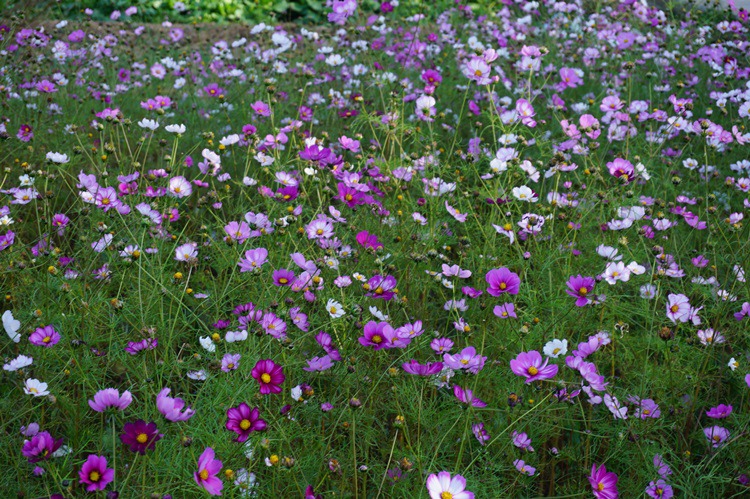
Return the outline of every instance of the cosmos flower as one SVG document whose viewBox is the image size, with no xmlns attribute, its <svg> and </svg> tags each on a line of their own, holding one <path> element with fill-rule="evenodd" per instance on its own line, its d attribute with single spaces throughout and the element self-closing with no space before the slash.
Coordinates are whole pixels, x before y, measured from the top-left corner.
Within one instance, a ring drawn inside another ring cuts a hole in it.
<svg viewBox="0 0 750 499">
<path fill-rule="evenodd" d="M 22 449 L 22 453 L 27 459 L 29 463 L 36 463 L 40 461 L 50 459 L 55 452 L 62 446 L 63 439 L 56 440 L 51 436 L 49 432 L 45 431 L 32 435 L 30 440 L 25 440 Z"/>
<path fill-rule="evenodd" d="M 122 396 L 116 388 L 108 388 L 99 391 L 94 396 L 93 400 L 88 401 L 90 407 L 97 412 L 103 412 L 110 408 L 113 408 L 122 411 L 128 407 L 132 402 L 132 394 L 128 391 L 124 391 Z"/>
<path fill-rule="evenodd" d="M 157 410 L 168 420 L 174 422 L 181 421 L 185 421 L 191 418 L 195 413 L 195 411 L 189 407 L 185 407 L 185 401 L 180 398 L 173 398 L 168 396 L 171 391 L 169 388 L 164 388 L 158 393 L 156 400 Z"/>
<path fill-rule="evenodd" d="M 487 292 L 491 295 L 497 297 L 504 293 L 507 293 L 513 295 L 518 294 L 520 285 L 520 280 L 519 276 L 508 269 L 504 267 L 491 270 L 486 274 L 485 279 L 488 284 Z"/>
<path fill-rule="evenodd" d="M 282 366 L 276 364 L 270 359 L 263 359 L 258 361 L 251 371 L 252 376 L 260 385 L 260 394 L 275 394 L 281 392 L 281 385 L 285 379 Z"/>
<path fill-rule="evenodd" d="M 47 390 L 48 384 L 32 378 L 33 379 L 27 379 L 24 383 L 24 392 L 29 395 L 32 395 L 36 397 L 45 396 L 51 393 Z"/>
<path fill-rule="evenodd" d="M 730 433 L 725 427 L 715 426 L 708 427 L 703 430 L 704 434 L 710 445 L 714 448 L 718 448 L 725 444 L 729 437 Z"/>
<path fill-rule="evenodd" d="M 203 488 L 211 495 L 220 495 L 224 485 L 222 481 L 216 476 L 222 468 L 222 462 L 214 458 L 215 454 L 213 448 L 207 447 L 198 459 L 198 469 L 194 474 L 194 478 L 197 484 Z"/>
<path fill-rule="evenodd" d="M 164 435 L 159 433 L 155 422 L 146 423 L 144 420 L 139 419 L 134 422 L 124 423 L 123 432 L 120 436 L 121 441 L 130 448 L 131 451 L 144 455 L 146 450 L 153 450 L 157 441 L 161 439 Z"/>
<path fill-rule="evenodd" d="M 251 409 L 248 404 L 243 402 L 239 406 L 231 408 L 227 410 L 227 421 L 225 426 L 229 430 L 234 432 L 238 435 L 235 441 L 241 443 L 246 441 L 251 433 L 265 430 L 267 425 L 265 421 L 258 416 L 260 412 L 258 406 Z"/>
<path fill-rule="evenodd" d="M 582 307 L 592 302 L 588 296 L 593 290 L 596 282 L 593 277 L 585 277 L 580 275 L 575 276 L 571 276 L 567 282 L 568 289 L 566 291 L 567 294 L 576 298 L 575 306 Z"/>
<path fill-rule="evenodd" d="M 618 478 L 616 474 L 612 472 L 607 472 L 606 468 L 604 464 L 598 467 L 595 463 L 592 467 L 591 473 L 588 478 L 594 495 L 597 499 L 616 499 L 618 496 L 617 482 Z"/>
<path fill-rule="evenodd" d="M 433 474 L 429 475 L 426 481 L 426 487 L 429 493 L 430 499 L 474 499 L 474 493 L 466 490 L 466 479 L 462 476 L 458 474 L 452 477 L 449 471 L 442 471 L 437 474 Z"/>
<path fill-rule="evenodd" d="M 108 484 L 114 480 L 114 469 L 107 468 L 107 459 L 103 456 L 98 456 L 91 453 L 79 471 L 80 484 L 85 484 L 87 492 L 93 492 L 99 490 L 104 490 Z"/>
<path fill-rule="evenodd" d="M 513 373 L 526 379 L 525 383 L 527 384 L 537 380 L 549 379 L 555 376 L 558 371 L 558 365 L 548 365 L 548 359 L 543 362 L 541 354 L 537 351 L 532 351 L 528 352 L 523 352 L 519 353 L 516 359 L 510 361 L 510 366 Z"/>
<path fill-rule="evenodd" d="M 52 325 L 37 328 L 29 337 L 29 342 L 34 345 L 41 346 L 49 348 L 57 344 L 60 340 L 60 335 L 57 333 Z"/>
</svg>

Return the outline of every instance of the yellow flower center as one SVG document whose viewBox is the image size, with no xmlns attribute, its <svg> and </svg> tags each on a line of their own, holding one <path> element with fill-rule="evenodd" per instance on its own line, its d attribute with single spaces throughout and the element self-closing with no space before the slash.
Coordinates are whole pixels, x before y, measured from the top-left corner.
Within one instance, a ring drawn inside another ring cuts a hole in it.
<svg viewBox="0 0 750 499">
<path fill-rule="evenodd" d="M 670 307 L 671 312 L 675 313 L 679 310 L 679 306 L 678 305 L 674 305 Z"/>
<path fill-rule="evenodd" d="M 507 284 L 505 282 L 501 282 L 499 286 L 499 287 L 501 290 L 505 290 L 507 288 Z"/>
<path fill-rule="evenodd" d="M 51 337 L 49 336 L 45 336 L 47 337 L 44 337 L 42 341 L 44 342 L 42 343 L 49 343 L 51 341 Z"/>
<path fill-rule="evenodd" d="M 244 419 L 240 422 L 240 425 L 239 425 L 242 430 L 246 430 L 250 428 L 251 424 L 250 420 Z"/>
<path fill-rule="evenodd" d="M 100 477 L 100 474 L 96 471 L 92 471 L 89 475 L 89 479 L 90 481 L 95 482 L 99 481 Z"/>
<path fill-rule="evenodd" d="M 453 494 L 447 491 L 441 492 L 440 499 L 453 499 Z"/>
<path fill-rule="evenodd" d="M 599 482 L 597 486 L 597 490 L 599 491 L 603 491 L 605 487 L 605 486 L 603 482 Z"/>
<path fill-rule="evenodd" d="M 266 373 L 264 373 L 261 375 L 261 379 L 263 383 L 269 383 L 271 382 L 271 378 L 270 374 Z"/>
<path fill-rule="evenodd" d="M 556 348 L 553 350 L 553 354 L 557 355 L 559 353 L 561 349 L 560 348 Z"/>
<path fill-rule="evenodd" d="M 466 365 L 470 362 L 466 359 L 461 359 L 460 363 L 463 365 Z"/>
<path fill-rule="evenodd" d="M 478 69 L 474 71 L 475 76 L 480 76 L 482 75 L 482 71 Z M 441 499 L 445 499 L 447 498 L 443 498 Z M 446 499 L 451 499 L 449 498 L 448 498 Z M 452 497 L 451 495 L 450 497 Z"/>
<path fill-rule="evenodd" d="M 141 444 L 145 444 L 148 440 L 148 435 L 144 433 L 141 433 L 136 437 L 136 441 Z"/>
<path fill-rule="evenodd" d="M 379 286 L 380 287 L 376 288 L 375 293 L 379 295 L 383 294 L 384 292 L 383 288 Z"/>
<path fill-rule="evenodd" d="M 538 374 L 538 370 L 536 367 L 532 366 L 528 368 L 527 372 L 532 376 Z"/>
<path fill-rule="evenodd" d="M 588 289 L 585 287 L 581 287 L 579 290 L 579 294 L 584 295 L 586 295 L 588 293 Z"/>
<path fill-rule="evenodd" d="M 279 283 L 284 284 L 288 283 L 288 279 L 284 278 L 280 278 L 279 281 Z"/>
<path fill-rule="evenodd" d="M 382 342 L 382 337 L 378 335 L 374 335 L 372 338 L 372 342 L 376 344 L 378 344 Z"/>
<path fill-rule="evenodd" d="M 208 471 L 204 469 L 205 470 L 201 470 L 199 474 L 200 479 L 205 481 L 206 480 L 208 479 L 209 475 Z"/>
<path fill-rule="evenodd" d="M 318 235 L 322 235 L 324 233 L 323 229 L 317 229 L 316 234 Z"/>
</svg>

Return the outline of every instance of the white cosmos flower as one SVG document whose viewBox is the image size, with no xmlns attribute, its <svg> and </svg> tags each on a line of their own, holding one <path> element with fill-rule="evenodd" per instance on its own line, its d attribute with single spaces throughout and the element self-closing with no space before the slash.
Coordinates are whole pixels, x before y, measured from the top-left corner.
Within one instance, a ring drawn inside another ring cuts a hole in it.
<svg viewBox="0 0 750 499">
<path fill-rule="evenodd" d="M 20 355 L 9 362 L 3 365 L 3 369 L 10 372 L 13 372 L 28 366 L 33 363 L 33 358 L 22 355 Z"/>
<path fill-rule="evenodd" d="M 10 339 L 16 343 L 20 342 L 21 337 L 18 331 L 21 325 L 20 321 L 16 320 L 10 310 L 6 310 L 2 316 L 2 320 L 3 326 Z"/>
<path fill-rule="evenodd" d="M 46 159 L 51 162 L 58 164 L 65 164 L 69 162 L 69 158 L 66 154 L 54 152 L 49 151 L 46 155 Z"/>
<path fill-rule="evenodd" d="M 538 201 L 538 197 L 533 190 L 526 186 L 522 186 L 520 187 L 516 187 L 511 190 L 515 198 L 519 200 L 533 203 Z"/>
<path fill-rule="evenodd" d="M 138 124 L 141 128 L 148 129 L 152 131 L 156 130 L 159 126 L 158 122 L 154 120 L 144 118 L 140 122 L 139 120 Z"/>
<path fill-rule="evenodd" d="M 381 312 L 378 308 L 374 306 L 370 306 L 369 309 L 370 313 L 377 318 L 382 321 L 387 321 L 389 320 L 389 316 Z"/>
<path fill-rule="evenodd" d="M 246 340 L 248 336 L 247 330 L 242 330 L 240 331 L 228 331 L 225 335 L 225 341 L 229 343 L 237 342 Z"/>
<path fill-rule="evenodd" d="M 568 343 L 566 339 L 561 340 L 557 339 L 553 339 L 545 344 L 543 349 L 543 353 L 547 356 L 551 358 L 557 358 L 561 355 L 565 355 L 567 352 Z"/>
<path fill-rule="evenodd" d="M 186 130 L 186 126 L 183 124 L 170 124 L 165 127 L 165 130 L 170 133 L 180 134 L 184 134 Z"/>
<path fill-rule="evenodd" d="M 32 395 L 36 397 L 45 396 L 49 394 L 48 388 L 48 384 L 40 381 L 37 379 L 27 379 L 24 383 L 24 392 L 27 394 Z"/>
<path fill-rule="evenodd" d="M 631 270 L 627 267 L 621 262 L 609 262 L 606 267 L 604 274 L 604 278 L 610 285 L 614 285 L 618 281 L 626 282 L 630 279 Z"/>
<path fill-rule="evenodd" d="M 208 337 L 200 337 L 199 340 L 202 347 L 209 352 L 214 352 L 216 349 L 216 347 L 212 340 L 210 336 L 206 336 Z"/>
<path fill-rule="evenodd" d="M 332 318 L 338 318 L 346 314 L 342 304 L 332 299 L 329 299 L 326 306 L 326 309 Z"/>
</svg>

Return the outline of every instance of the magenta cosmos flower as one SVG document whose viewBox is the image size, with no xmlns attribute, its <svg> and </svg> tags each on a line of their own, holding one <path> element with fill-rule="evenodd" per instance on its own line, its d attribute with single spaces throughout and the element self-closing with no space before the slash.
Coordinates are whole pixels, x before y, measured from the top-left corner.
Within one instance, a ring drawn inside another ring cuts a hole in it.
<svg viewBox="0 0 750 499">
<path fill-rule="evenodd" d="M 617 482 L 618 478 L 616 474 L 612 472 L 607 472 L 606 468 L 603 464 L 597 468 L 596 464 L 594 464 L 589 478 L 590 485 L 592 486 L 594 496 L 598 499 L 615 499 L 618 497 Z"/>
<path fill-rule="evenodd" d="M 568 289 L 566 293 L 578 299 L 575 303 L 577 307 L 582 307 L 592 302 L 588 297 L 588 296 L 592 291 L 596 283 L 595 279 L 592 277 L 586 277 L 580 275 L 576 276 L 571 276 L 567 282 Z"/>
<path fill-rule="evenodd" d="M 59 332 L 58 334 L 52 325 L 48 325 L 46 326 L 37 328 L 29 337 L 29 341 L 34 345 L 46 347 L 48 348 L 53 346 L 59 342 L 60 338 Z"/>
<path fill-rule="evenodd" d="M 251 373 L 253 378 L 257 380 L 260 384 L 260 394 L 281 393 L 281 385 L 285 379 L 282 367 L 276 364 L 270 359 L 262 359 L 257 362 Z"/>
<path fill-rule="evenodd" d="M 194 474 L 194 478 L 197 484 L 204 488 L 210 495 L 221 495 L 221 491 L 223 487 L 223 482 L 216 476 L 222 467 L 222 462 L 218 460 L 214 459 L 215 455 L 213 448 L 207 447 L 201 455 L 198 461 L 198 469 Z"/>
<path fill-rule="evenodd" d="M 59 449 L 63 443 L 63 439 L 55 440 L 48 431 L 44 431 L 32 436 L 31 440 L 25 440 L 22 449 L 22 454 L 27 458 L 29 463 L 36 463 L 40 461 L 49 459 L 55 451 Z"/>
<path fill-rule="evenodd" d="M 713 448 L 719 448 L 729 439 L 730 433 L 726 428 L 719 426 L 712 426 L 703 430 L 706 438 Z"/>
<path fill-rule="evenodd" d="M 246 441 L 251 433 L 257 431 L 262 431 L 266 429 L 267 425 L 264 420 L 259 418 L 259 407 L 251 409 L 248 404 L 243 402 L 239 406 L 228 409 L 227 416 L 226 428 L 231 431 L 235 432 L 239 436 L 234 440 L 241 443 Z"/>
<path fill-rule="evenodd" d="M 144 455 L 146 450 L 153 450 L 157 441 L 161 439 L 164 435 L 159 433 L 155 422 L 151 422 L 147 423 L 140 419 L 134 422 L 125 424 L 123 428 L 123 434 L 119 436 L 123 443 L 129 446 L 131 451 Z"/>
<path fill-rule="evenodd" d="M 107 459 L 104 457 L 90 454 L 79 472 L 80 483 L 87 485 L 86 490 L 92 492 L 99 490 L 103 490 L 114 478 L 114 469 L 107 468 Z"/>
<path fill-rule="evenodd" d="M 548 365 L 548 358 L 542 362 L 542 355 L 537 351 L 531 351 L 529 352 L 523 352 L 519 353 L 516 359 L 510 361 L 510 366 L 513 373 L 526 378 L 525 383 L 530 383 L 534 381 L 552 378 L 558 373 L 558 366 L 554 365 Z"/>
<path fill-rule="evenodd" d="M 503 293 L 506 293 L 514 295 L 519 293 L 520 280 L 519 276 L 508 269 L 504 267 L 497 269 L 492 269 L 486 274 L 485 279 L 489 286 L 487 290 L 488 293 L 493 296 L 499 296 Z"/>
<path fill-rule="evenodd" d="M 427 478 L 426 487 L 431 499 L 474 499 L 474 493 L 466 490 L 466 480 L 462 475 L 451 476 L 450 472 L 442 471 L 437 474 L 432 474 Z"/>
<path fill-rule="evenodd" d="M 185 401 L 180 398 L 173 398 L 168 396 L 171 391 L 169 388 L 164 388 L 158 393 L 156 401 L 157 409 L 167 420 L 175 422 L 180 421 L 185 421 L 189 419 L 194 415 L 195 411 L 188 406 L 185 409 Z"/>
<path fill-rule="evenodd" d="M 119 391 L 113 388 L 108 388 L 95 393 L 93 400 L 88 401 L 90 407 L 97 412 L 103 412 L 109 408 L 115 408 L 122 411 L 130 405 L 132 401 L 132 396 L 130 392 L 126 391 L 120 396 Z"/>
</svg>

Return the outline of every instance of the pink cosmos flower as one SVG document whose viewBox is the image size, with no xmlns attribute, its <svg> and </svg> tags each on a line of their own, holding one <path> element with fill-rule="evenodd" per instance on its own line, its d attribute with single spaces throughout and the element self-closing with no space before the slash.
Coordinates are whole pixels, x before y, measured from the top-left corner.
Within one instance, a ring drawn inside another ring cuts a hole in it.
<svg viewBox="0 0 750 499">
<path fill-rule="evenodd" d="M 504 304 L 495 306 L 493 310 L 493 314 L 498 317 L 502 319 L 513 318 L 517 318 L 515 311 L 515 305 L 512 303 L 506 303 Z"/>
<path fill-rule="evenodd" d="M 449 214 L 455 218 L 458 222 L 463 223 L 466 221 L 468 214 L 459 212 L 459 211 L 452 206 L 448 204 L 447 200 L 445 203 L 445 207 Z"/>
<path fill-rule="evenodd" d="M 466 481 L 464 477 L 458 474 L 454 477 L 447 471 L 442 471 L 437 474 L 432 474 L 427 477 L 426 486 L 431 499 L 474 499 L 474 493 L 466 490 Z"/>
<path fill-rule="evenodd" d="M 670 294 L 668 295 L 667 312 L 667 316 L 673 323 L 682 322 L 687 322 L 689 319 L 692 307 L 690 305 L 688 297 L 683 294 Z"/>
<path fill-rule="evenodd" d="M 174 422 L 181 421 L 185 421 L 191 418 L 196 412 L 188 406 L 185 409 L 185 401 L 180 398 L 173 398 L 168 396 L 171 391 L 169 388 L 163 388 L 157 396 L 156 403 L 158 411 L 168 420 Z"/>
<path fill-rule="evenodd" d="M 709 418 L 718 419 L 722 419 L 727 417 L 733 412 L 733 407 L 730 405 L 719 404 L 718 406 L 712 408 L 705 413 Z"/>
<path fill-rule="evenodd" d="M 510 361 L 510 366 L 513 373 L 526 379 L 525 383 L 527 384 L 537 380 L 549 379 L 555 376 L 558 371 L 558 365 L 548 365 L 548 358 L 542 362 L 542 355 L 537 351 L 531 351 L 529 352 L 523 352 L 519 353 L 516 359 Z"/>
<path fill-rule="evenodd" d="M 126 391 L 120 396 L 119 391 L 113 388 L 108 388 L 95 393 L 93 400 L 88 401 L 90 407 L 97 412 L 103 412 L 109 408 L 115 408 L 121 411 L 128 407 L 132 401 L 132 396 L 130 392 Z"/>
<path fill-rule="evenodd" d="M 52 325 L 37 328 L 29 337 L 29 342 L 35 345 L 50 348 L 59 342 L 60 338 L 59 332 L 58 334 Z"/>
<path fill-rule="evenodd" d="M 729 437 L 730 433 L 727 429 L 719 426 L 712 426 L 703 430 L 706 438 L 713 448 L 718 448 L 725 444 Z"/>
<path fill-rule="evenodd" d="M 454 385 L 453 390 L 454 396 L 461 402 L 472 406 L 478 408 L 482 408 L 487 406 L 487 403 L 476 397 L 474 395 L 472 390 L 467 388 L 465 389 L 458 385 Z"/>
<path fill-rule="evenodd" d="M 207 447 L 201 455 L 198 461 L 198 469 L 194 474 L 194 478 L 197 484 L 204 488 L 210 495 L 221 495 L 221 491 L 224 485 L 222 481 L 216 476 L 222 467 L 222 462 L 218 460 L 214 459 L 215 455 L 213 448 Z"/>
<path fill-rule="evenodd" d="M 607 472 L 605 465 L 602 465 L 598 467 L 594 463 L 589 477 L 589 481 L 592 488 L 594 496 L 598 499 L 615 499 L 618 497 L 617 482 L 618 478 L 616 474 L 612 472 Z"/>
<path fill-rule="evenodd" d="M 504 267 L 497 269 L 492 269 L 486 274 L 485 279 L 489 286 L 487 290 L 488 293 L 493 296 L 499 296 L 503 293 L 507 293 L 513 295 L 518 294 L 520 285 L 520 280 L 519 276 L 508 269 Z"/>
<path fill-rule="evenodd" d="M 79 472 L 80 484 L 86 484 L 87 492 L 93 492 L 99 490 L 103 490 L 108 484 L 114 480 L 114 469 L 107 468 L 107 459 L 104 457 L 90 454 Z"/>
</svg>

